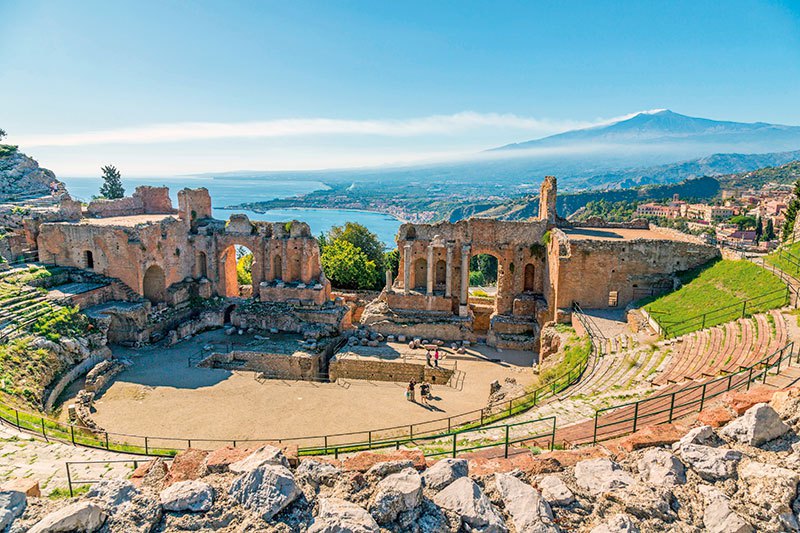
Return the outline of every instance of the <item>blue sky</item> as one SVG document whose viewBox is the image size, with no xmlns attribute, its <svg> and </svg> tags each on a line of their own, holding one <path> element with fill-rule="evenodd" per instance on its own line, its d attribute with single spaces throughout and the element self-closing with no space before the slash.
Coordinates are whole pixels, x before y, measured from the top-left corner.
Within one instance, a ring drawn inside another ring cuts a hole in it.
<svg viewBox="0 0 800 533">
<path fill-rule="evenodd" d="M 654 108 L 719 119 L 800 124 L 800 1 L 652 2 L 595 1 L 591 2 L 332 2 L 147 2 L 50 2 L 2 0 L 0 8 L 0 126 L 8 131 L 9 139 L 60 175 L 89 175 L 110 161 L 132 176 L 244 169 L 293 169 L 359 166 L 456 157 L 505 143 L 525 140 Z"/>
</svg>

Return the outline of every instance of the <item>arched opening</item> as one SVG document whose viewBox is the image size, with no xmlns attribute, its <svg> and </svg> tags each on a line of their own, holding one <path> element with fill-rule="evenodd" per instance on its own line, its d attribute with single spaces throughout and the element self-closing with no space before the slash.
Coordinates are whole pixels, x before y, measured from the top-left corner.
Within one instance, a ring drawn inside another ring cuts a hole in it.
<svg viewBox="0 0 800 533">
<path fill-rule="evenodd" d="M 491 318 L 496 310 L 496 303 L 498 272 L 498 259 L 490 254 L 476 254 L 470 258 L 469 283 L 469 302 L 473 317 L 473 331 L 480 335 L 487 333 L 491 325 Z"/>
<path fill-rule="evenodd" d="M 412 226 L 407 229 L 406 234 L 406 240 L 412 240 L 416 239 L 416 229 Z"/>
<path fill-rule="evenodd" d="M 275 280 L 283 280 L 282 262 L 282 258 L 280 255 L 276 255 L 273 260 L 273 276 Z"/>
<path fill-rule="evenodd" d="M 94 269 L 94 260 L 92 251 L 87 250 L 84 254 L 86 269 Z"/>
<path fill-rule="evenodd" d="M 153 303 L 159 303 L 165 300 L 166 283 L 164 271 L 159 265 L 152 265 L 145 272 L 143 280 L 143 288 L 144 296 Z"/>
<path fill-rule="evenodd" d="M 425 290 L 427 287 L 427 261 L 423 258 L 418 258 L 414 263 L 414 281 L 413 285 L 415 289 L 421 289 Z"/>
<path fill-rule="evenodd" d="M 250 298 L 253 294 L 253 278 L 252 273 L 255 266 L 254 257 L 252 251 L 244 245 L 231 245 L 223 251 L 221 258 L 221 267 L 222 275 L 220 276 L 223 281 L 224 287 L 224 294 L 228 297 L 235 297 Z"/>
<path fill-rule="evenodd" d="M 230 324 L 231 322 L 231 317 L 232 313 L 235 309 L 236 305 L 230 305 L 225 309 L 224 314 L 224 324 Z"/>
<path fill-rule="evenodd" d="M 434 278 L 437 289 L 444 289 L 446 282 L 446 261 L 441 259 L 436 262 L 435 269 L 435 276 Z"/>
<path fill-rule="evenodd" d="M 203 252 L 198 252 L 196 258 L 196 266 L 195 270 L 197 278 L 207 277 L 207 255 Z"/>
<path fill-rule="evenodd" d="M 524 277 L 524 291 L 528 291 L 533 292 L 535 289 L 535 268 L 533 264 L 528 264 L 525 266 Z"/>
</svg>

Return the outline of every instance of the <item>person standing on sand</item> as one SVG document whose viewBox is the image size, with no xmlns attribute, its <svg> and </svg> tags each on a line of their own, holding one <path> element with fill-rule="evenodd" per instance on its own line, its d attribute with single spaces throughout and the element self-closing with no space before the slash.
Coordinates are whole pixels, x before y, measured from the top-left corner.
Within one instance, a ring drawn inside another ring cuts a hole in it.
<svg viewBox="0 0 800 533">
<path fill-rule="evenodd" d="M 436 348 L 434 355 L 434 366 L 438 369 L 440 356 L 438 348 Z"/>
<path fill-rule="evenodd" d="M 416 382 L 412 378 L 409 383 L 408 388 L 410 399 L 410 401 L 415 402 L 415 390 Z"/>
<path fill-rule="evenodd" d="M 426 350 L 426 366 L 431 366 L 431 355 L 430 350 Z"/>
</svg>

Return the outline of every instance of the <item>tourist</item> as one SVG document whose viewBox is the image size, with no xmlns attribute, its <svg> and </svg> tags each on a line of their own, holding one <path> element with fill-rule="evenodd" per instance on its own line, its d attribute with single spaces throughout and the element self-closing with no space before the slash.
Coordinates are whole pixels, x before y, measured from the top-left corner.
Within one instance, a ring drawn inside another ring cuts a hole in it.
<svg viewBox="0 0 800 533">
<path fill-rule="evenodd" d="M 426 350 L 426 366 L 431 366 L 431 355 L 430 350 Z"/>
<path fill-rule="evenodd" d="M 430 386 L 425 380 L 420 387 L 421 396 L 424 404 L 428 406 L 428 401 L 431 399 Z"/>
<path fill-rule="evenodd" d="M 434 354 L 434 366 L 438 368 L 439 364 L 440 355 L 439 352 L 438 347 L 437 347 Z"/>
<path fill-rule="evenodd" d="M 410 398 L 410 401 L 415 402 L 415 390 L 416 382 L 412 379 L 411 379 L 408 386 L 408 390 Z"/>
</svg>

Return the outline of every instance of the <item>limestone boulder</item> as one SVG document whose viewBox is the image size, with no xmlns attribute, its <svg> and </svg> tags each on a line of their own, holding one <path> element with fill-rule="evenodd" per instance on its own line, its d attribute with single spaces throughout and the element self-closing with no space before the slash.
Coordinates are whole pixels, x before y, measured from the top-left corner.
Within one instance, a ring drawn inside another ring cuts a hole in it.
<svg viewBox="0 0 800 533">
<path fill-rule="evenodd" d="M 402 460 L 387 461 L 374 464 L 366 473 L 367 476 L 374 479 L 382 479 L 387 476 L 401 471 L 408 468 L 413 468 L 415 464 L 411 461 L 406 459 Z"/>
<path fill-rule="evenodd" d="M 205 464 L 206 468 L 209 473 L 224 473 L 229 471 L 230 465 L 244 459 L 254 452 L 252 449 L 238 447 L 226 446 L 212 451 L 208 455 L 205 460 Z"/>
<path fill-rule="evenodd" d="M 692 429 L 687 433 L 677 442 L 672 445 L 673 451 L 677 451 L 685 445 L 690 444 L 708 445 L 712 444 L 715 437 L 714 429 L 709 425 L 704 425 Z"/>
<path fill-rule="evenodd" d="M 468 475 L 468 463 L 465 459 L 449 458 L 439 460 L 435 463 L 423 473 L 422 478 L 425 487 L 432 490 L 437 491 L 442 489 L 457 479 Z"/>
<path fill-rule="evenodd" d="M 342 473 L 341 469 L 327 462 L 310 459 L 306 459 L 301 462 L 295 473 L 297 479 L 308 483 L 317 488 L 322 485 L 332 486 Z"/>
<path fill-rule="evenodd" d="M 204 476 L 207 472 L 205 461 L 209 452 L 198 449 L 190 448 L 180 452 L 175 456 L 169 469 L 169 472 L 165 480 L 165 484 L 169 484 L 181 481 L 197 479 Z"/>
<path fill-rule="evenodd" d="M 723 427 L 720 434 L 734 440 L 753 446 L 759 446 L 783 435 L 789 431 L 790 427 L 783 422 L 777 412 L 769 404 L 761 403 L 755 405 L 746 411 L 744 415 Z"/>
<path fill-rule="evenodd" d="M 575 503 L 575 498 L 573 493 L 562 479 L 554 475 L 548 475 L 541 478 L 537 483 L 541 491 L 542 495 L 551 505 L 562 506 L 567 506 Z"/>
<path fill-rule="evenodd" d="M 299 497 L 301 493 L 290 470 L 282 465 L 273 465 L 267 464 L 245 472 L 234 480 L 229 490 L 229 495 L 243 506 L 258 514 L 262 519 L 269 521 L 277 514 L 287 507 Z"/>
<path fill-rule="evenodd" d="M 686 444 L 680 450 L 680 456 L 684 462 L 702 478 L 709 481 L 714 481 L 732 477 L 742 457 L 741 453 L 737 451 L 724 448 L 716 448 L 693 444 Z"/>
<path fill-rule="evenodd" d="M 289 468 L 289 463 L 282 450 L 274 446 L 266 445 L 257 449 L 243 459 L 232 463 L 228 467 L 229 471 L 239 474 L 253 470 L 264 465 L 275 465 L 282 466 Z"/>
<path fill-rule="evenodd" d="M 659 486 L 665 486 L 682 484 L 686 483 L 685 467 L 681 461 L 674 455 L 665 449 L 655 448 L 645 452 L 638 463 L 638 467 L 642 480 L 648 483 Z"/>
<path fill-rule="evenodd" d="M 395 521 L 399 515 L 415 509 L 422 503 L 422 480 L 420 475 L 414 468 L 407 468 L 400 472 L 392 474 L 381 480 L 377 485 L 376 490 L 369 508 L 370 512 L 380 524 L 386 524 Z"/>
<path fill-rule="evenodd" d="M 606 492 L 623 489 L 634 484 L 635 480 L 629 473 L 624 470 L 616 463 L 606 458 L 598 458 L 578 462 L 575 466 L 574 473 L 576 480 L 578 486 L 594 495 L 598 495 Z"/>
<path fill-rule="evenodd" d="M 318 512 L 307 533 L 376 533 L 380 532 L 380 527 L 371 514 L 358 505 L 339 498 L 320 498 L 318 505 Z"/>
<path fill-rule="evenodd" d="M 99 530 L 105 522 L 107 515 L 99 505 L 90 501 L 82 501 L 62 507 L 47 515 L 30 529 L 28 533 L 55 533 L 78 532 L 92 533 Z"/>
<path fill-rule="evenodd" d="M 433 500 L 435 504 L 442 508 L 457 514 L 465 525 L 473 530 L 486 533 L 504 533 L 508 530 L 502 517 L 479 486 L 471 478 L 463 477 L 456 480 L 434 496 Z"/>
<path fill-rule="evenodd" d="M 793 517 L 792 506 L 796 496 L 800 475 L 795 471 L 770 464 L 753 461 L 745 464 L 739 468 L 740 487 L 744 487 L 749 502 L 758 508 L 753 514 L 767 521 L 772 521 L 776 518 L 792 525 L 794 530 L 797 526 L 797 520 Z"/>
<path fill-rule="evenodd" d="M 105 510 L 108 516 L 104 528 L 111 531 L 125 531 L 131 533 L 149 533 L 162 517 L 162 508 L 160 502 L 149 494 L 141 492 L 131 481 L 123 479 L 111 479 L 100 481 L 87 493 L 87 497 L 91 498 Z"/>
<path fill-rule="evenodd" d="M 18 491 L 5 490 L 0 492 L 0 531 L 4 531 L 24 512 L 27 505 L 27 499 L 25 493 Z"/>
<path fill-rule="evenodd" d="M 214 499 L 214 490 L 209 484 L 202 481 L 194 480 L 190 480 L 176 483 L 162 491 L 159 496 L 163 508 L 168 511 L 179 512 L 191 511 L 192 512 L 204 512 L 210 510 L 213 505 Z"/>
<path fill-rule="evenodd" d="M 752 525 L 739 515 L 731 510 L 729 500 L 720 490 L 713 486 L 701 485 L 697 490 L 703 495 L 706 505 L 703 514 L 703 524 L 709 533 L 751 533 L 755 531 Z"/>
<path fill-rule="evenodd" d="M 503 503 L 506 512 L 510 517 L 517 531 L 536 533 L 557 533 L 558 529 L 553 523 L 553 514 L 549 505 L 537 490 L 511 474 L 500 473 L 495 476 L 495 487 Z"/>
<path fill-rule="evenodd" d="M 615 515 L 591 529 L 590 533 L 640 533 L 640 530 L 632 517 L 623 513 Z"/>
</svg>

